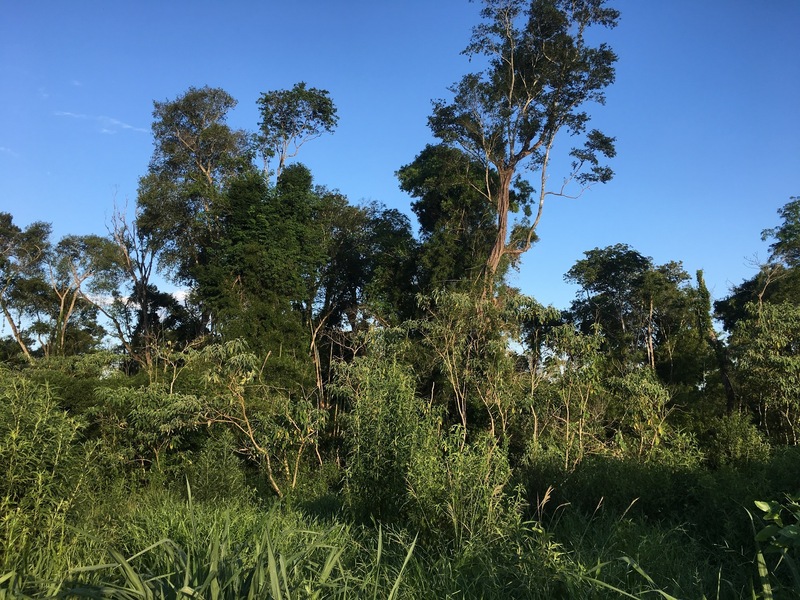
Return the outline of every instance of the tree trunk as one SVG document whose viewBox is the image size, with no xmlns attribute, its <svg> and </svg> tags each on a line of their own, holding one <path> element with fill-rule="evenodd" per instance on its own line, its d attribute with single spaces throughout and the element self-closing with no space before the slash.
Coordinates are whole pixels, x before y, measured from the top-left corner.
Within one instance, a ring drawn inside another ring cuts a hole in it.
<svg viewBox="0 0 800 600">
<path fill-rule="evenodd" d="M 2 309 L 14 337 L 20 347 L 28 362 L 33 362 L 33 359 L 14 321 L 5 304 L 2 304 Z"/>
<path fill-rule="evenodd" d="M 488 259 L 485 270 L 486 282 L 487 289 L 491 289 L 494 282 L 495 276 L 501 261 L 507 250 L 508 224 L 508 216 L 510 208 L 510 190 L 513 173 L 513 169 L 507 169 L 499 172 L 500 182 L 500 186 L 496 196 L 497 222 L 497 229 L 495 242 Z M 487 183 L 487 192 L 490 198 L 492 196 Z"/>
</svg>

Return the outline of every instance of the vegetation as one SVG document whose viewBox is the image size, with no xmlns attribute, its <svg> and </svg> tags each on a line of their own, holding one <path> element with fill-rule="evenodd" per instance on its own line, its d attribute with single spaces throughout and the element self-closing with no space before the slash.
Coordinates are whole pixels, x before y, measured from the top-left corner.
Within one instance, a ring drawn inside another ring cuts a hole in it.
<svg viewBox="0 0 800 600">
<path fill-rule="evenodd" d="M 572 191 L 544 189 L 556 137 L 565 132 L 586 137 L 566 178 L 582 187 L 612 177 L 597 157 L 613 155 L 613 139 L 586 129 L 588 103 L 603 101 L 603 89 L 613 81 L 614 53 L 588 43 L 619 18 L 602 0 L 487 0 L 467 53 L 486 62 L 454 87 L 452 100 L 435 102 L 430 127 L 443 143 L 427 147 L 397 173 L 420 224 L 417 239 L 407 216 L 378 204 L 354 206 L 343 195 L 315 183 L 310 169 L 292 160 L 302 146 L 337 126 L 336 109 L 327 91 L 300 84 L 260 95 L 257 133 L 231 130 L 225 119 L 236 101 L 220 88 L 191 88 L 173 100 L 154 102 L 154 156 L 140 183 L 136 215 L 115 214 L 108 235 L 52 237 L 49 223 L 17 224 L 9 213 L 0 213 L 0 306 L 7 326 L 0 353 L 0 598 L 641 598 L 794 598 L 800 596 L 800 401 L 799 200 L 791 199 L 764 238 L 774 241 L 767 265 L 712 307 L 701 271 L 693 279 L 676 260 L 660 265 L 625 244 L 589 250 L 564 276 L 581 288 L 568 310 L 546 307 L 507 285 L 507 273 L 534 242 L 545 196 Z M 541 175 L 540 191 L 519 176 L 524 165 Z M 166 280 L 183 287 L 180 296 L 160 289 Z"/>
</svg>

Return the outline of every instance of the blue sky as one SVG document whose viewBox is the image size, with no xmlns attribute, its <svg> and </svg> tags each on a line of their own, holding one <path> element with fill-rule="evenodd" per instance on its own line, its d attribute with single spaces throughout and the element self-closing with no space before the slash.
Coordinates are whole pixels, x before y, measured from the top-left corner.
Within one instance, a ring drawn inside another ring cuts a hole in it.
<svg viewBox="0 0 800 600">
<path fill-rule="evenodd" d="M 311 168 L 317 183 L 341 190 L 353 203 L 376 200 L 409 213 L 410 199 L 398 189 L 395 172 L 432 141 L 427 125 L 432 99 L 447 97 L 447 88 L 472 66 L 461 54 L 481 6 L 464 0 L 314 0 L 278 1 L 139 0 L 135 2 L 30 0 L 4 3 L 0 33 L 0 210 L 10 212 L 21 226 L 36 220 L 52 221 L 56 235 L 104 233 L 114 204 L 134 206 L 138 178 L 145 173 L 152 150 L 152 100 L 172 100 L 192 86 L 222 87 L 240 102 L 228 121 L 236 128 L 256 129 L 258 118 L 255 102 L 261 92 L 289 88 L 298 81 L 329 90 L 341 116 L 337 132 L 306 145 L 298 158 Z M 800 190 L 800 0 L 609 0 L 622 14 L 619 27 L 601 34 L 619 55 L 616 83 L 608 90 L 607 106 L 590 108 L 594 125 L 617 138 L 616 178 L 575 200 L 553 199 L 547 204 L 539 232 L 541 240 L 526 256 L 512 283 L 543 302 L 566 308 L 576 291 L 562 276 L 589 249 L 625 242 L 660 263 L 679 259 L 690 273 L 702 267 L 714 298 L 724 297 L 730 286 L 755 273 L 751 261 L 768 257 L 760 232 L 779 223 L 776 211 Z"/>
</svg>

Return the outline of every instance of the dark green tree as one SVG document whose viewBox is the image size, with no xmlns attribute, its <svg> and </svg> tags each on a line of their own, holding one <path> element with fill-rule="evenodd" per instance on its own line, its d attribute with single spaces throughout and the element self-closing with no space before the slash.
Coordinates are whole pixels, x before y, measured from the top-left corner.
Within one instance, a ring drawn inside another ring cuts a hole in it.
<svg viewBox="0 0 800 600">
<path fill-rule="evenodd" d="M 734 331 L 737 321 L 751 317 L 746 306 L 750 303 L 762 304 L 766 302 L 797 304 L 800 300 L 800 269 L 797 268 L 800 263 L 800 198 L 792 197 L 788 203 L 777 212 L 783 221 L 780 226 L 762 231 L 762 241 L 773 240 L 770 249 L 771 253 L 767 262 L 758 266 L 758 273 L 753 277 L 732 288 L 730 295 L 714 304 L 716 316 L 721 320 L 726 331 Z"/>
<path fill-rule="evenodd" d="M 243 338 L 257 354 L 282 347 L 286 350 L 302 348 L 303 328 L 300 312 L 294 308 L 302 300 L 304 289 L 303 274 L 314 253 L 309 234 L 311 176 L 306 168 L 296 165 L 285 171 L 276 188 L 270 189 L 262 174 L 253 172 L 242 176 L 231 182 L 228 190 L 218 202 L 215 216 L 220 226 L 220 235 L 214 245 L 207 248 L 208 262 L 198 270 L 197 300 L 210 312 L 212 329 L 225 340 Z M 310 248 L 309 253 L 304 253 L 305 246 Z"/>
<path fill-rule="evenodd" d="M 782 219 L 780 226 L 762 231 L 762 241 L 773 240 L 768 261 L 761 265 L 757 274 L 733 288 L 729 296 L 715 303 L 715 313 L 731 336 L 726 350 L 731 354 L 731 378 L 733 382 L 728 404 L 728 413 L 738 408 L 747 408 L 757 416 L 761 425 L 767 432 L 778 433 L 784 442 L 797 443 L 797 429 L 792 422 L 797 413 L 797 402 L 794 395 L 797 350 L 796 346 L 797 308 L 800 303 L 800 270 L 797 263 L 800 258 L 800 199 L 794 197 L 777 212 Z"/>
<path fill-rule="evenodd" d="M 646 364 L 667 384 L 690 386 L 699 384 L 713 364 L 708 354 L 707 331 L 700 331 L 702 321 L 698 317 L 700 302 L 697 290 L 688 285 L 689 277 L 680 263 L 672 262 L 656 266 L 652 260 L 623 243 L 604 248 L 598 248 L 585 252 L 585 258 L 577 262 L 567 273 L 565 280 L 578 284 L 581 288 L 571 308 L 571 318 L 588 334 L 596 325 L 602 329 L 605 354 L 618 372 L 624 372 L 637 365 Z"/>
<path fill-rule="evenodd" d="M 345 197 L 317 187 L 318 201 L 315 208 L 314 224 L 317 243 L 324 251 L 324 258 L 318 265 L 318 271 L 309 279 L 308 314 L 334 328 L 346 327 L 352 332 L 362 328 L 369 319 L 377 318 L 385 323 L 396 323 L 408 317 L 413 309 L 413 297 L 416 290 L 415 263 L 416 245 L 408 218 L 395 209 L 389 209 L 376 202 L 361 206 L 349 205 Z"/>
<path fill-rule="evenodd" d="M 606 350 L 617 361 L 623 364 L 643 361 L 643 333 L 641 329 L 645 307 L 641 305 L 639 291 L 644 284 L 646 274 L 653 269 L 653 261 L 623 243 L 601 249 L 597 248 L 584 252 L 585 258 L 577 261 L 565 276 L 565 280 L 580 286 L 578 296 L 571 305 L 571 318 L 588 334 L 594 325 L 600 325 L 604 335 Z"/>
<path fill-rule="evenodd" d="M 751 414 L 756 416 L 762 428 L 767 434 L 788 445 L 797 445 L 800 438 L 800 362 L 800 307 L 796 303 L 782 302 L 768 302 L 763 304 L 749 303 L 745 308 L 749 318 L 739 320 L 731 337 L 732 351 L 736 359 L 736 378 L 741 390 L 741 401 Z"/>
<path fill-rule="evenodd" d="M 486 174 L 482 165 L 458 149 L 443 145 L 428 145 L 411 163 L 402 167 L 397 173 L 401 189 L 414 198 L 411 207 L 418 219 L 421 241 L 418 260 L 420 290 L 425 294 L 441 288 L 465 285 L 479 280 L 495 239 L 496 210 L 484 198 L 485 178 Z M 497 183 L 496 175 L 493 179 Z"/>
<path fill-rule="evenodd" d="M 497 216 L 494 242 L 485 266 L 487 281 L 491 285 L 503 260 L 517 258 L 532 246 L 547 195 L 569 193 L 568 183 L 575 182 L 580 187 L 612 179 L 612 171 L 598 162 L 601 156 L 612 157 L 615 153 L 612 139 L 596 130 L 586 132 L 589 116 L 585 109 L 587 103 L 604 103 L 604 89 L 613 82 L 616 55 L 606 44 L 592 45 L 588 38 L 593 26 L 614 27 L 619 12 L 604 5 L 604 0 L 485 0 L 482 23 L 474 28 L 471 42 L 464 53 L 471 57 L 479 57 L 486 69 L 465 76 L 452 89 L 453 99 L 436 101 L 429 123 L 434 135 L 447 144 L 458 146 L 483 166 L 486 176 L 482 194 Z M 546 184 L 555 143 L 561 132 L 585 136 L 585 145 L 571 151 L 572 167 L 560 189 L 548 190 Z M 511 192 L 514 181 L 524 167 L 539 174 L 538 201 L 533 212 L 528 202 L 514 206 Z M 514 224 L 510 215 L 521 208 L 526 217 Z M 492 169 L 497 173 L 499 184 L 496 188 L 490 183 Z"/>
<path fill-rule="evenodd" d="M 789 268 L 797 267 L 800 262 L 800 197 L 791 197 L 789 202 L 777 211 L 783 221 L 781 225 L 771 229 L 767 229 L 762 232 L 762 241 L 771 239 L 775 241 L 770 245 L 771 256 L 770 261 L 776 263 L 782 263 Z"/>
</svg>

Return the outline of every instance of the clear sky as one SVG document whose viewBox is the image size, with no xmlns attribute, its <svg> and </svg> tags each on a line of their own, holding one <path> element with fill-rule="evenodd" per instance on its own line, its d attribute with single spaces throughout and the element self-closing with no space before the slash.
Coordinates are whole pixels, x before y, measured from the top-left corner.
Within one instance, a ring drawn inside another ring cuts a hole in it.
<svg viewBox="0 0 800 600">
<path fill-rule="evenodd" d="M 240 102 L 228 121 L 232 126 L 251 130 L 257 128 L 256 100 L 261 92 L 289 88 L 298 81 L 329 90 L 341 116 L 337 132 L 306 145 L 298 158 L 311 167 L 316 182 L 341 191 L 354 203 L 376 200 L 410 214 L 410 199 L 398 189 L 395 173 L 433 140 L 426 126 L 432 99 L 447 97 L 447 88 L 471 68 L 461 54 L 481 6 L 464 0 L 243 0 L 7 1 L 0 2 L 0 210 L 12 213 L 19 226 L 38 220 L 52 221 L 56 235 L 104 233 L 115 203 L 134 207 L 138 178 L 145 173 L 152 150 L 152 102 L 175 99 L 191 86 L 222 87 Z M 591 108 L 592 125 L 618 138 L 614 181 L 591 189 L 578 200 L 551 199 L 539 229 L 541 240 L 526 256 L 512 283 L 541 301 L 566 308 L 576 292 L 562 276 L 589 249 L 625 242 L 660 263 L 679 259 L 690 273 L 702 267 L 714 298 L 724 297 L 731 285 L 753 275 L 752 259 L 768 257 L 759 232 L 778 223 L 777 209 L 800 191 L 800 0 L 608 0 L 622 12 L 619 27 L 601 34 L 619 55 L 616 83 L 608 90 L 607 106 Z"/>
</svg>

